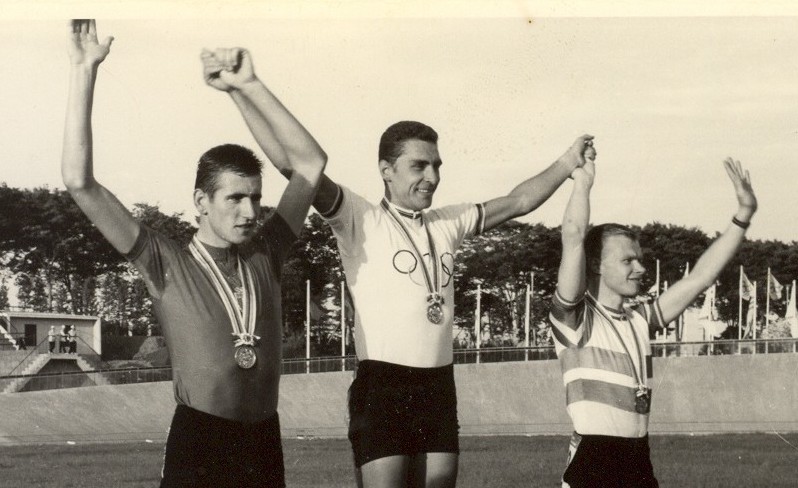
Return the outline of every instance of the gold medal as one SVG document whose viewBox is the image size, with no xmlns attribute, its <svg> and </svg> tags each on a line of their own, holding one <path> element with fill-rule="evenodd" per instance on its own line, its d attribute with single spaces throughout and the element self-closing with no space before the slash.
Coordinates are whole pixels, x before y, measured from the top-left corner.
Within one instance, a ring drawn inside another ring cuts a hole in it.
<svg viewBox="0 0 798 488">
<path fill-rule="evenodd" d="M 439 269 L 439 258 L 427 223 L 423 214 L 421 217 L 423 226 L 428 239 L 429 253 L 432 265 L 430 270 L 427 266 L 424 257 L 424 256 L 413 239 L 408 229 L 399 217 L 395 215 L 387 200 L 383 199 L 381 203 L 382 208 L 386 211 L 401 232 L 403 236 L 413 249 L 415 257 L 420 265 L 428 293 L 427 298 L 428 305 L 426 311 L 427 320 L 433 324 L 438 325 L 442 323 L 444 318 L 441 278 L 442 270 Z"/>
<path fill-rule="evenodd" d="M 437 325 L 442 322 L 444 313 L 441 304 L 437 302 L 435 302 L 428 305 L 427 312 L 427 317 L 430 322 Z"/>
<path fill-rule="evenodd" d="M 252 368 L 256 364 L 257 358 L 256 352 L 254 347 L 247 345 L 243 345 L 236 348 L 234 356 L 237 364 L 240 368 L 244 369 L 248 369 Z"/>
</svg>

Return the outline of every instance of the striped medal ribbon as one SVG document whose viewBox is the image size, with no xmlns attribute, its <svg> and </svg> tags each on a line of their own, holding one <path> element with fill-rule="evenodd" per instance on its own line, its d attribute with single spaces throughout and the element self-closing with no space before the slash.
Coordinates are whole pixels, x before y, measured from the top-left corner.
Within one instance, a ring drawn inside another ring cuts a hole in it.
<svg viewBox="0 0 798 488">
<path fill-rule="evenodd" d="M 645 381 L 646 374 L 645 367 L 645 359 L 634 327 L 634 323 L 627 317 L 634 340 L 635 344 L 635 351 L 639 361 L 639 371 L 635 365 L 628 347 L 617 329 L 613 320 L 606 311 L 600 302 L 588 293 L 587 295 L 601 315 L 609 324 L 616 337 L 623 347 L 628 357 L 638 386 L 635 395 L 635 411 L 640 414 L 647 414 L 650 412 L 651 400 L 651 389 L 646 386 Z"/>
<path fill-rule="evenodd" d="M 439 269 L 439 261 L 435 246 L 426 220 L 422 213 L 420 218 L 428 239 L 429 251 L 432 263 L 432 271 L 430 271 L 419 248 L 413 239 L 409 230 L 396 213 L 387 200 L 384 197 L 381 203 L 382 207 L 392 219 L 403 236 L 413 250 L 417 259 L 420 264 L 427 289 L 427 317 L 430 322 L 437 325 L 443 322 L 444 313 L 443 306 L 444 300 L 442 294 L 441 281 L 440 277 L 443 271 Z"/>
<path fill-rule="evenodd" d="M 234 292 L 227 281 L 216 263 L 195 234 L 188 246 L 190 251 L 214 286 L 227 312 L 233 331 L 235 352 L 234 357 L 238 366 L 243 369 L 253 368 L 257 360 L 255 347 L 261 338 L 254 334 L 257 314 L 254 280 L 252 271 L 247 263 L 237 256 L 237 268 L 242 285 L 242 303 L 240 307 Z"/>
</svg>

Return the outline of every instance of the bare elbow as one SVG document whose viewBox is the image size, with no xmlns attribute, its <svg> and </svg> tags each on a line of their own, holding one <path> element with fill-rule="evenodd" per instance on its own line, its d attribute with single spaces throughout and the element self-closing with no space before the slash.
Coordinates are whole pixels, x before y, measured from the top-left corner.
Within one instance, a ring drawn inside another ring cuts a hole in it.
<svg viewBox="0 0 798 488">
<path fill-rule="evenodd" d="M 61 177 L 67 191 L 71 194 L 84 192 L 92 188 L 97 183 L 93 178 L 75 175 L 67 175 L 65 174 Z"/>
</svg>

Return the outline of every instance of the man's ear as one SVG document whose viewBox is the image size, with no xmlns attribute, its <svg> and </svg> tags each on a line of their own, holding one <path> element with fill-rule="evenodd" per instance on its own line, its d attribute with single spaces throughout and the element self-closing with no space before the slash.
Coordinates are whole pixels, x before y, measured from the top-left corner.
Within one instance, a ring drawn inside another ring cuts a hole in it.
<svg viewBox="0 0 798 488">
<path fill-rule="evenodd" d="M 382 159 L 379 162 L 379 166 L 380 174 L 382 178 L 386 183 L 391 181 L 392 176 L 394 168 L 394 164 L 386 160 Z"/>
<path fill-rule="evenodd" d="M 207 194 L 201 189 L 198 188 L 194 190 L 193 196 L 193 200 L 195 207 L 197 211 L 200 215 L 207 215 L 207 211 L 206 207 L 208 203 L 209 198 Z"/>
<path fill-rule="evenodd" d="M 601 262 L 599 258 L 594 257 L 590 259 L 587 261 L 588 271 L 592 274 L 596 275 L 600 275 L 601 274 L 600 269 Z"/>
</svg>

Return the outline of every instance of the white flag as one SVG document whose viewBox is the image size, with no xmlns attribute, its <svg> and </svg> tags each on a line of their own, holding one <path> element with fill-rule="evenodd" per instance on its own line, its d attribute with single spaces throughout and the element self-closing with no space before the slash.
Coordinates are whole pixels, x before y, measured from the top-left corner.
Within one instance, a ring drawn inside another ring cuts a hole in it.
<svg viewBox="0 0 798 488">
<path fill-rule="evenodd" d="M 783 286 L 778 281 L 771 273 L 769 276 L 770 280 L 769 287 L 770 292 L 770 296 L 776 299 L 782 299 L 782 294 Z"/>
<path fill-rule="evenodd" d="M 791 289 L 789 302 L 785 314 L 785 319 L 790 327 L 791 334 L 793 338 L 798 338 L 798 312 L 796 309 L 796 297 L 795 282 L 794 280 Z"/>
<path fill-rule="evenodd" d="M 745 273 L 741 272 L 742 280 L 740 294 L 742 300 L 749 301 L 753 293 L 753 285 L 750 281 Z"/>
</svg>

